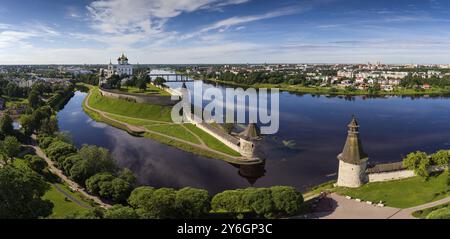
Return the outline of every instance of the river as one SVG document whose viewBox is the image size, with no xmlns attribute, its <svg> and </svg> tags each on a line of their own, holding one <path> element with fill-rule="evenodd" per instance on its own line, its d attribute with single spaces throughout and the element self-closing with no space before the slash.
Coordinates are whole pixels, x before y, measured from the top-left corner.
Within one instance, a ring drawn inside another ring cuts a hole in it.
<svg viewBox="0 0 450 239">
<path fill-rule="evenodd" d="M 371 163 L 400 161 L 403 156 L 412 151 L 421 150 L 430 153 L 443 148 L 450 149 L 450 97 L 424 97 L 418 98 L 400 97 L 367 98 L 362 96 L 352 97 L 332 97 L 294 94 L 286 92 L 280 93 L 280 131 L 276 134 L 265 137 L 261 144 L 261 148 L 266 161 L 265 165 L 240 167 L 218 160 L 194 155 L 154 141 L 150 139 L 134 137 L 121 130 L 92 120 L 83 111 L 81 105 L 86 93 L 76 92 L 74 96 L 58 114 L 60 130 L 70 132 L 77 146 L 84 144 L 93 144 L 110 149 L 120 166 L 129 168 L 136 174 L 141 183 L 157 187 L 170 187 L 179 188 L 187 186 L 208 189 L 212 194 L 223 190 L 253 186 L 259 187 L 277 185 L 291 185 L 303 191 L 312 186 L 335 178 L 338 164 L 336 157 L 341 151 L 345 142 L 348 124 L 353 114 L 357 115 L 360 126 L 361 137 L 365 150 L 369 155 Z M 223 90 L 225 86 L 205 84 L 205 87 L 217 87 Z M 177 87 L 180 83 L 170 83 L 171 87 Z M 192 89 L 192 83 L 187 83 L 188 88 Z"/>
</svg>

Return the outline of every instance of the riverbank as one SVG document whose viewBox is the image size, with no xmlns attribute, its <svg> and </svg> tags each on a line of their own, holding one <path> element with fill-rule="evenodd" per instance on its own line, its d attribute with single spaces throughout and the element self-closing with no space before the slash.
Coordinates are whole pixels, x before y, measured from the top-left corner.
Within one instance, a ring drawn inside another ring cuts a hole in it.
<svg viewBox="0 0 450 239">
<path fill-rule="evenodd" d="M 250 88 L 250 87 L 257 88 L 266 88 L 268 89 L 273 88 L 277 88 L 281 91 L 303 94 L 329 95 L 332 96 L 374 96 L 372 97 L 381 96 L 431 96 L 450 95 L 450 88 L 434 88 L 426 90 L 405 89 L 390 91 L 379 91 L 375 93 L 372 93 L 366 90 L 358 90 L 350 91 L 343 89 L 334 88 L 330 87 L 306 87 L 297 85 L 281 84 L 265 84 L 260 83 L 251 85 L 242 84 L 228 81 L 224 81 L 213 79 L 202 79 L 195 77 L 192 78 L 198 80 L 202 80 L 209 83 L 217 83 L 221 84 L 235 87 Z"/>
<path fill-rule="evenodd" d="M 100 96 L 95 87 L 91 87 L 90 92 L 83 102 L 83 109 L 92 119 L 106 123 L 112 126 L 126 131 L 135 136 L 142 137 L 146 137 L 165 144 L 199 155 L 223 160 L 230 163 L 244 165 L 260 163 L 260 161 L 248 160 L 241 158 L 240 154 L 231 149 L 213 137 L 204 138 L 204 134 L 199 134 L 195 126 L 174 124 L 170 120 L 170 112 L 163 107 L 134 103 L 117 99 L 111 99 Z"/>
</svg>

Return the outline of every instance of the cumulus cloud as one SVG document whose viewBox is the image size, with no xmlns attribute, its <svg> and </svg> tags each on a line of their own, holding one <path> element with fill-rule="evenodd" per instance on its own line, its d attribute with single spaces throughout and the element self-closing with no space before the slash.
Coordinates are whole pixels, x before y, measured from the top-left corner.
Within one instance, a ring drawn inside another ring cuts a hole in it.
<svg viewBox="0 0 450 239">
<path fill-rule="evenodd" d="M 208 9 L 244 3 L 250 0 L 160 0 L 98 0 L 93 2 L 87 7 L 88 11 L 94 22 L 94 28 L 105 33 L 123 33 L 139 31 L 149 33 L 158 33 L 163 26 L 166 20 L 177 16 L 184 12 L 192 12 L 203 9 Z"/>
<path fill-rule="evenodd" d="M 49 26 L 37 23 L 25 26 L 20 26 L 5 24 L 0 23 L 0 49 L 9 47 L 13 46 L 30 47 L 31 45 L 27 40 L 34 38 L 46 38 L 58 36 L 61 34 Z"/>
</svg>

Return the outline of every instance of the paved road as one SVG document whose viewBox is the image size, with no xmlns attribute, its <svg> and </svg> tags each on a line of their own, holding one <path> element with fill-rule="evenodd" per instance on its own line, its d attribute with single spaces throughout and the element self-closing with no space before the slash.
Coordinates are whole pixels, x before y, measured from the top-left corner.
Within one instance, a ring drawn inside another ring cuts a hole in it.
<svg viewBox="0 0 450 239">
<path fill-rule="evenodd" d="M 296 219 L 304 218 L 327 219 L 417 219 L 411 215 L 413 212 L 429 208 L 450 202 L 450 197 L 449 197 L 433 202 L 413 207 L 404 209 L 389 207 L 379 207 L 362 202 L 358 202 L 352 199 L 352 200 L 347 199 L 343 196 L 333 193 L 326 198 L 320 201 L 315 209 L 314 213 L 293 217 Z"/>
<path fill-rule="evenodd" d="M 405 209 L 400 210 L 397 214 L 393 215 L 390 219 L 416 219 L 416 218 L 412 216 L 412 213 L 416 211 L 422 210 L 440 205 L 445 204 L 450 202 L 450 195 L 449 197 L 433 202 L 417 206 Z"/>
</svg>

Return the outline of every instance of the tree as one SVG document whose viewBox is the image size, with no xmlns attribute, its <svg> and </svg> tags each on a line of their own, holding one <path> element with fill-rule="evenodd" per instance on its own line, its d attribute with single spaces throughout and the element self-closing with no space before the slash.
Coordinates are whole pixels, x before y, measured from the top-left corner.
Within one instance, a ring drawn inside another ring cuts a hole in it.
<svg viewBox="0 0 450 239">
<path fill-rule="evenodd" d="M 184 188 L 180 190 L 176 193 L 176 198 L 175 202 L 178 214 L 181 218 L 199 218 L 205 215 L 209 212 L 210 208 L 210 196 L 208 192 L 209 191 L 198 189 L 191 188 L 187 187 L 189 188 Z"/>
<path fill-rule="evenodd" d="M 148 211 L 151 206 L 147 204 L 149 202 L 151 197 L 152 197 L 155 190 L 154 188 L 146 186 L 142 186 L 144 187 L 139 187 L 134 189 L 131 193 L 128 199 L 128 202 L 133 208 L 144 211 Z"/>
<path fill-rule="evenodd" d="M 119 174 L 118 177 L 124 180 L 134 187 L 136 185 L 137 181 L 137 179 L 133 172 L 131 172 L 128 168 L 124 168 Z"/>
<path fill-rule="evenodd" d="M 24 130 L 25 135 L 29 136 L 32 135 L 35 130 L 35 126 L 33 121 L 33 117 L 31 115 L 23 114 L 20 119 L 20 123 L 21 125 Z"/>
<path fill-rule="evenodd" d="M 83 160 L 77 161 L 70 170 L 70 177 L 80 184 L 84 185 L 86 180 L 91 177 L 99 173 L 104 172 L 108 172 L 114 174 L 117 172 L 117 167 L 113 158 L 107 149 L 99 147 L 92 145 L 84 145 L 78 152 L 79 157 Z"/>
<path fill-rule="evenodd" d="M 33 108 L 38 108 L 41 103 L 39 92 L 38 92 L 34 90 L 32 90 L 29 94 L 28 99 L 29 105 Z"/>
<path fill-rule="evenodd" d="M 153 82 L 155 85 L 159 85 L 160 86 L 165 85 L 163 84 L 167 81 L 165 79 L 161 77 L 157 77 Z"/>
<path fill-rule="evenodd" d="M 111 173 L 99 173 L 86 180 L 86 187 L 89 192 L 100 195 L 100 196 L 111 200 L 115 202 L 120 203 L 125 202 L 129 196 L 132 189 L 132 185 L 123 179 L 114 177 Z"/>
<path fill-rule="evenodd" d="M 30 157 L 25 157 L 25 159 L 27 159 L 28 164 L 32 170 L 38 173 L 41 173 L 48 165 L 46 161 L 42 158 L 36 155 L 30 156 L 32 155 L 26 155 Z"/>
<path fill-rule="evenodd" d="M 133 208 L 120 205 L 115 205 L 109 209 L 105 211 L 104 216 L 105 219 L 138 219 L 139 217 L 138 215 Z"/>
<path fill-rule="evenodd" d="M 7 136 L 4 141 L 3 140 L 0 144 L 0 151 L 3 157 L 6 158 L 7 158 L 12 161 L 16 155 L 20 152 L 21 144 L 14 136 Z M 4 159 L 5 163 L 6 162 L 9 161 Z"/>
<path fill-rule="evenodd" d="M 42 120 L 40 129 L 40 133 L 48 135 L 52 135 L 59 130 L 58 123 L 56 116 L 54 116 L 54 115 L 49 118 Z"/>
<path fill-rule="evenodd" d="M 175 202 L 176 194 L 175 190 L 166 188 L 162 188 L 156 190 L 150 187 L 140 187 L 133 190 L 128 200 L 129 204 L 135 209 L 140 218 L 147 219 L 155 219 L 170 218 L 174 218 L 176 213 Z"/>
<path fill-rule="evenodd" d="M 212 200 L 211 202 L 211 206 L 214 211 L 226 211 L 232 213 L 238 214 L 244 212 L 246 209 L 242 199 L 244 193 L 244 189 L 239 189 L 235 190 L 230 190 L 224 191 L 215 195 Z"/>
<path fill-rule="evenodd" d="M 13 135 L 14 133 L 13 121 L 9 114 L 5 113 L 7 114 L 2 115 L 4 116 L 0 119 L 0 129 L 1 133 L 6 136 L 7 135 Z"/>
<path fill-rule="evenodd" d="M 86 181 L 86 189 L 91 193 L 95 194 L 99 194 L 100 188 L 99 182 L 113 181 L 114 177 L 112 174 L 108 173 L 100 173 L 91 177 L 87 180 Z"/>
<path fill-rule="evenodd" d="M 272 213 L 275 211 L 275 206 L 272 199 L 271 190 L 266 188 L 249 188 L 244 191 L 242 198 L 243 202 L 247 209 L 249 209 L 261 216 L 265 216 L 267 218 L 273 217 Z"/>
<path fill-rule="evenodd" d="M 144 79 L 141 78 L 137 80 L 137 86 L 140 90 L 145 91 L 147 88 L 147 84 Z"/>
<path fill-rule="evenodd" d="M 428 165 L 429 167 L 431 161 L 430 160 L 427 154 L 423 152 L 418 151 L 408 154 L 406 158 L 403 159 L 403 166 L 411 170 L 413 170 L 420 176 L 428 177 Z"/>
<path fill-rule="evenodd" d="M 58 166 L 69 156 L 77 152 L 77 149 L 71 144 L 66 143 L 61 141 L 53 141 L 46 150 L 46 153 L 48 157 L 57 162 Z"/>
<path fill-rule="evenodd" d="M 52 212 L 53 205 L 50 201 L 41 199 L 45 192 L 50 189 L 49 184 L 44 181 L 41 176 L 28 169 L 18 169 L 12 166 L 8 165 L 0 169 L 0 218 L 5 219 L 35 219 L 49 216 Z"/>
<path fill-rule="evenodd" d="M 301 194 L 295 188 L 286 186 L 275 186 L 271 188 L 272 198 L 274 203 L 275 209 L 279 212 L 289 215 L 292 215 L 300 210 L 300 206 L 303 202 L 303 198 Z"/>
<path fill-rule="evenodd" d="M 433 165 L 442 166 L 448 166 L 449 164 L 450 152 L 445 150 L 441 150 L 431 155 L 431 160 L 433 164 Z"/>
</svg>

